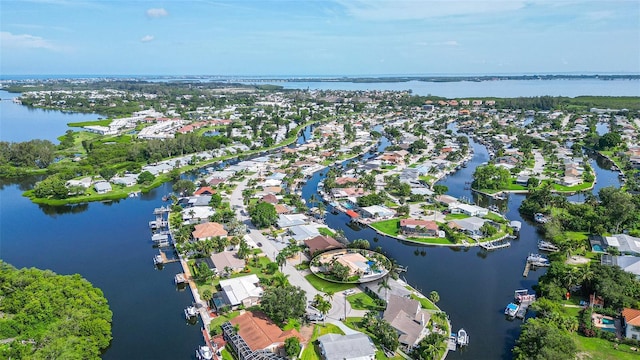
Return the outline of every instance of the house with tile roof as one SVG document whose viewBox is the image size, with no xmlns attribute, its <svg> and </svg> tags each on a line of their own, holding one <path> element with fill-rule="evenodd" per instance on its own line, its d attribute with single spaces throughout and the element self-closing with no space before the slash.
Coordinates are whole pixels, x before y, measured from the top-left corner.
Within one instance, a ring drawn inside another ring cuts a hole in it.
<svg viewBox="0 0 640 360">
<path fill-rule="evenodd" d="M 426 236 L 433 237 L 438 236 L 439 229 L 437 223 L 431 220 L 411 219 L 400 219 L 400 230 L 404 235 L 409 236 Z"/>
<path fill-rule="evenodd" d="M 309 252 L 311 256 L 313 256 L 321 252 L 336 249 L 343 248 L 345 247 L 332 237 L 321 235 L 316 236 L 310 239 L 304 240 L 305 245 L 309 248 Z"/>
<path fill-rule="evenodd" d="M 622 312 L 624 331 L 625 337 L 631 339 L 640 340 L 640 310 L 636 309 L 628 308 L 624 308 Z"/>
<path fill-rule="evenodd" d="M 232 326 L 239 325 L 238 335 L 245 341 L 249 348 L 253 351 L 267 350 L 277 354 L 284 345 L 285 340 L 291 337 L 297 337 L 303 345 L 307 340 L 295 329 L 283 331 L 268 317 L 264 313 L 257 311 L 248 311 L 234 318 L 229 321 Z"/>
<path fill-rule="evenodd" d="M 215 222 L 208 222 L 200 224 L 195 226 L 195 230 L 192 233 L 194 240 L 204 240 L 209 239 L 220 236 L 227 236 L 228 234 L 223 225 L 219 223 Z"/>
</svg>

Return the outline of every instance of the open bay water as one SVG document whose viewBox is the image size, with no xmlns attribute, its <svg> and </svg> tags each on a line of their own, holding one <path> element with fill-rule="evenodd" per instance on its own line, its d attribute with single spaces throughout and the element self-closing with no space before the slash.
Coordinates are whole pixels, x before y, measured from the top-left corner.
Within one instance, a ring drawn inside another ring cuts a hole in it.
<svg viewBox="0 0 640 360">
<path fill-rule="evenodd" d="M 160 198 L 170 191 L 171 183 L 138 197 L 110 203 L 97 203 L 60 207 L 45 207 L 34 204 L 22 196 L 22 192 L 32 187 L 37 178 L 24 178 L 0 181 L 0 259 L 16 266 L 49 269 L 61 274 L 78 273 L 103 290 L 113 313 L 113 342 L 104 354 L 103 359 L 175 359 L 192 358 L 195 348 L 203 342 L 199 326 L 187 326 L 181 309 L 191 304 L 192 298 L 189 291 L 176 291 L 172 277 L 181 270 L 179 264 L 170 264 L 162 270 L 155 270 L 152 259 L 157 252 L 152 246 L 147 222 L 153 219 L 152 210 L 164 204 Z M 336 229 L 343 229 L 348 239 L 367 238 L 374 247 L 379 246 L 409 270 L 402 275 L 412 285 L 427 293 L 432 290 L 438 291 L 442 300 L 437 304 L 451 316 L 454 332 L 463 326 L 470 334 L 470 346 L 463 351 L 449 354 L 451 359 L 511 359 L 510 349 L 518 336 L 520 321 L 505 321 L 503 311 L 516 289 L 532 287 L 543 272 L 531 272 L 528 278 L 521 278 L 525 259 L 528 252 L 535 252 L 538 236 L 534 225 L 523 221 L 520 239 L 513 241 L 510 248 L 487 253 L 475 248 L 457 250 L 409 244 L 378 235 L 371 229 L 354 229 L 348 226 L 348 216 L 327 214 L 327 224 Z M 64 114 L 60 112 L 35 110 L 4 100 L 0 105 L 1 141 L 21 141 L 36 138 L 55 139 L 67 130 L 66 122 L 96 119 L 91 114 Z M 465 168 L 443 180 L 451 195 L 471 197 L 470 191 L 464 189 L 464 182 L 470 180 L 475 166 L 487 160 L 486 150 L 480 144 L 472 144 L 475 151 L 474 160 Z M 499 207 L 508 209 L 507 218 L 514 220 L 520 219 L 517 209 L 524 195 L 512 195 Z M 601 167 L 599 160 L 594 167 L 598 176 L 598 186 L 617 181 L 615 173 Z M 305 185 L 302 195 L 307 198 L 314 192 L 321 175 L 317 172 Z M 591 95 L 608 95 L 606 89 L 600 93 L 592 89 Z M 510 96 L 529 96 L 514 90 Z M 32 127 L 44 120 L 42 130 Z M 458 90 L 464 92 L 464 83 L 458 83 Z M 579 80 L 573 86 L 582 89 Z M 67 115 L 78 117 L 67 121 Z M 387 89 L 395 85 L 386 83 Z"/>
</svg>

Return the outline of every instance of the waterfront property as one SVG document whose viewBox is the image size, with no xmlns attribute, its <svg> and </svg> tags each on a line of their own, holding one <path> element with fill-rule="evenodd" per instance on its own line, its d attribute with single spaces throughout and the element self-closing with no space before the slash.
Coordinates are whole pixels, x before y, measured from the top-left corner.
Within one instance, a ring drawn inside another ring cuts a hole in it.
<svg viewBox="0 0 640 360">
<path fill-rule="evenodd" d="M 220 280 L 219 286 L 221 290 L 215 294 L 216 296 L 213 300 L 213 304 L 218 309 L 224 306 L 228 306 L 233 309 L 234 309 L 241 305 L 248 307 L 257 305 L 262 297 L 263 289 L 259 284 L 259 280 L 256 274 L 252 274 L 250 275 L 228 279 Z"/>
<path fill-rule="evenodd" d="M 399 334 L 399 340 L 400 344 L 407 348 L 413 347 L 423 338 L 428 334 L 427 325 L 431 316 L 429 312 L 423 310 L 419 301 L 409 298 L 391 294 L 387 300 L 387 307 L 383 315 L 383 319 L 387 321 Z"/>
<path fill-rule="evenodd" d="M 297 337 L 301 344 L 305 344 L 306 340 L 296 329 L 292 329 L 283 331 L 268 318 L 264 313 L 257 311 L 246 311 L 246 312 L 230 320 L 229 323 L 233 326 L 239 326 L 237 334 L 241 337 L 252 352 L 257 352 L 262 351 L 277 354 L 282 354 L 285 340 L 291 337 Z"/>
<path fill-rule="evenodd" d="M 332 282 L 363 283 L 379 280 L 388 274 L 389 270 L 384 266 L 389 260 L 383 255 L 369 250 L 357 249 L 339 249 L 325 252 L 318 255 L 312 259 L 310 270 L 319 277 Z"/>
<path fill-rule="evenodd" d="M 622 312 L 623 323 L 624 331 L 624 336 L 629 339 L 638 340 L 640 339 L 640 310 L 636 309 L 629 308 L 625 308 Z"/>
<path fill-rule="evenodd" d="M 368 336 L 362 333 L 355 333 L 350 335 L 328 334 L 321 336 L 317 339 L 321 354 L 324 360 L 374 360 L 376 357 L 376 347 Z"/>
</svg>

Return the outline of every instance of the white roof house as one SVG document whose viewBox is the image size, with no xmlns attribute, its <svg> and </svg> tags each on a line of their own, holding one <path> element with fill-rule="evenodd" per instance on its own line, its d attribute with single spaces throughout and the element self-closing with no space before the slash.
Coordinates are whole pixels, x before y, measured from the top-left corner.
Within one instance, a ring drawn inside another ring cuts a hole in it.
<svg viewBox="0 0 640 360">
<path fill-rule="evenodd" d="M 94 187 L 95 191 L 99 194 L 104 194 L 109 192 L 113 190 L 112 189 L 111 184 L 105 181 L 101 181 L 96 183 L 95 182 Z"/>
<path fill-rule="evenodd" d="M 308 217 L 303 214 L 283 214 L 278 217 L 277 224 L 279 228 L 286 228 L 294 226 L 303 225 L 308 223 Z"/>
<path fill-rule="evenodd" d="M 363 216 L 372 218 L 375 217 L 382 218 L 391 217 L 395 215 L 395 211 L 383 206 L 377 205 L 372 205 L 374 206 L 362 207 L 360 210 Z"/>
<path fill-rule="evenodd" d="M 209 206 L 194 206 L 192 207 L 186 208 L 182 210 L 182 217 L 183 221 L 195 219 L 206 219 L 213 215 L 214 215 L 215 211 Z"/>
<path fill-rule="evenodd" d="M 307 225 L 299 225 L 297 226 L 293 226 L 289 228 L 290 233 L 292 238 L 298 242 L 313 238 L 317 236 L 321 235 L 315 226 Z"/>
<path fill-rule="evenodd" d="M 470 216 L 484 216 L 488 215 L 489 211 L 488 209 L 480 207 L 475 205 L 469 204 L 457 203 L 459 204 L 452 205 L 449 207 L 453 210 L 456 209 L 461 213 L 466 214 Z"/>
<path fill-rule="evenodd" d="M 636 254 L 640 254 L 640 238 L 638 238 L 624 234 L 611 235 L 613 236 L 603 237 L 607 245 L 608 246 L 617 248 L 621 253 Z"/>
<path fill-rule="evenodd" d="M 132 186 L 136 184 L 137 182 L 137 175 L 131 174 L 127 174 L 121 177 L 115 177 L 111 179 L 111 183 L 118 184 L 126 186 Z"/>
<path fill-rule="evenodd" d="M 254 302 L 253 300 L 258 299 L 262 296 L 263 290 L 259 285 L 259 280 L 256 274 L 252 274 L 247 276 L 221 280 L 220 282 L 220 286 L 222 290 L 222 294 L 227 303 L 234 307 L 244 303 L 248 300 Z"/>
<path fill-rule="evenodd" d="M 375 359 L 376 347 L 368 336 L 362 333 L 355 333 L 350 335 L 328 334 L 321 336 L 317 339 L 323 359 L 328 360 L 371 360 Z"/>
</svg>

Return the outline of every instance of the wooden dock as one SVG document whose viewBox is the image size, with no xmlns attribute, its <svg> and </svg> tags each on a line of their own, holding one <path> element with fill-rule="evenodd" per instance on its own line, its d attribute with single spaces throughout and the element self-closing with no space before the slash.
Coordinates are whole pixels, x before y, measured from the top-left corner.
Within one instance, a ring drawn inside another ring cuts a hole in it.
<svg viewBox="0 0 640 360">
<path fill-rule="evenodd" d="M 163 251 L 159 251 L 159 255 L 156 255 L 156 257 L 154 257 L 154 263 L 157 265 L 163 265 L 181 261 L 178 259 L 168 259 L 166 255 Z"/>
<path fill-rule="evenodd" d="M 523 273 L 523 277 L 527 277 L 529 272 L 531 268 L 531 263 L 527 261 L 525 265 L 524 271 Z"/>
<path fill-rule="evenodd" d="M 504 239 L 499 239 L 501 240 L 496 240 L 488 242 L 479 242 L 479 246 L 484 249 L 489 251 L 494 250 L 510 247 L 511 243 L 508 241 L 504 241 Z"/>
</svg>

